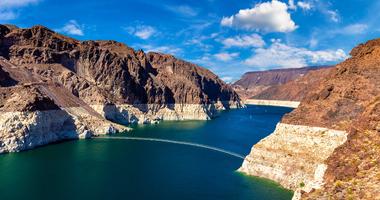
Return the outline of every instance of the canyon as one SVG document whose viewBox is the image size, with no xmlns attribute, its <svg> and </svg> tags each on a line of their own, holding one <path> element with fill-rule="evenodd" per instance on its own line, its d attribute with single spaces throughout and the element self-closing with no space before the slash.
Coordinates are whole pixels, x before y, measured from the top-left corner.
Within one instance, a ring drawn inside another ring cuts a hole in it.
<svg viewBox="0 0 380 200">
<path fill-rule="evenodd" d="M 130 131 L 129 124 L 157 123 L 162 120 L 208 120 L 216 116 L 220 110 L 245 107 L 241 99 L 249 104 L 294 107 L 293 111 L 284 116 L 272 134 L 254 145 L 239 169 L 242 173 L 274 180 L 286 188 L 295 191 L 293 199 L 377 199 L 380 195 L 380 167 L 380 144 L 380 39 L 369 41 L 354 48 L 351 52 L 351 57 L 333 67 L 312 67 L 296 69 L 286 69 L 248 73 L 230 87 L 209 70 L 169 55 L 156 52 L 145 53 L 141 50 L 135 50 L 117 41 L 80 41 L 57 33 L 43 26 L 35 26 L 31 28 L 20 28 L 9 25 L 0 25 L 0 153 L 18 152 L 55 142 Z"/>
<path fill-rule="evenodd" d="M 285 115 L 272 134 L 255 145 L 239 170 L 245 174 L 272 179 L 287 188 L 296 191 L 292 199 L 378 199 L 380 192 L 378 187 L 380 183 L 379 170 L 380 157 L 378 156 L 380 133 L 380 38 L 357 46 L 351 52 L 351 57 L 327 71 L 322 77 L 318 77 L 307 90 L 299 106 L 290 113 Z M 293 85 L 298 81 L 288 82 L 288 85 Z"/>
<path fill-rule="evenodd" d="M 57 33 L 43 26 L 22 29 L 11 25 L 0 25 L 0 89 L 1 95 L 0 110 L 1 114 L 0 141 L 0 153 L 20 151 L 63 140 L 89 137 L 101 134 L 111 134 L 117 132 L 129 131 L 125 125 L 132 123 L 153 123 L 163 120 L 208 120 L 215 116 L 219 110 L 244 107 L 239 97 L 230 86 L 226 84 L 210 71 L 188 62 L 178 59 L 173 56 L 154 52 L 146 53 L 141 50 L 137 51 L 121 43 L 113 41 L 79 41 Z"/>
</svg>

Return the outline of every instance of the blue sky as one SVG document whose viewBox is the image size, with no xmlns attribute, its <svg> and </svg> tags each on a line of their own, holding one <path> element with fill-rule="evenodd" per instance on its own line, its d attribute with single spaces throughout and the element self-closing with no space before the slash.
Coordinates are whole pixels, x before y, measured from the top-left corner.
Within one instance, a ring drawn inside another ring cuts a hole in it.
<svg viewBox="0 0 380 200">
<path fill-rule="evenodd" d="M 41 24 L 66 35 L 82 40 L 107 39 L 120 41 L 136 49 L 168 53 L 208 68 L 217 74 L 224 80 L 228 82 L 238 79 L 244 72 L 270 69 L 322 65 L 338 63 L 348 57 L 351 49 L 358 44 L 380 36 L 380 1 L 374 0 L 226 0 L 176 0 L 163 0 L 157 1 L 145 0 L 14 0 L 0 0 L 0 23 L 7 23 L 14 24 L 20 27 L 30 27 L 37 24 Z"/>
</svg>

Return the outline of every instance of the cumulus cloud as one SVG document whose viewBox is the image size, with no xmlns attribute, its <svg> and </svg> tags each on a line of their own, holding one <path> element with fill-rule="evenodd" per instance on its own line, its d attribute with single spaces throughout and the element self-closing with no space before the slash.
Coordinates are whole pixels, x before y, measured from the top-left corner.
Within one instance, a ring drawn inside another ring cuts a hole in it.
<svg viewBox="0 0 380 200">
<path fill-rule="evenodd" d="M 17 18 L 18 14 L 15 9 L 38 3 L 41 0 L 1 0 L 0 3 L 0 20 L 5 20 L 3 21 L 11 20 Z"/>
<path fill-rule="evenodd" d="M 221 41 L 221 42 L 224 46 L 228 48 L 233 47 L 239 47 L 243 48 L 250 47 L 263 47 L 265 44 L 265 42 L 261 36 L 257 34 L 252 34 L 250 35 L 237 36 L 233 37 L 227 38 Z"/>
<path fill-rule="evenodd" d="M 223 17 L 221 24 L 222 26 L 233 27 L 240 29 L 260 31 L 263 32 L 290 32 L 294 31 L 297 27 L 295 23 L 291 18 L 290 14 L 288 11 L 288 7 L 286 3 L 281 2 L 277 0 L 272 0 L 271 2 L 267 2 L 258 4 L 253 8 L 249 9 L 242 9 L 236 14 L 232 16 L 228 17 Z"/>
<path fill-rule="evenodd" d="M 256 67 L 265 68 L 275 67 L 292 68 L 302 67 L 310 65 L 317 65 L 324 64 L 332 62 L 337 62 L 347 58 L 346 53 L 341 49 L 334 50 L 330 50 L 312 51 L 305 48 L 301 48 L 289 46 L 278 41 L 274 41 L 269 48 L 259 48 L 254 51 L 254 55 L 249 58 L 245 60 L 245 64 Z"/>
<path fill-rule="evenodd" d="M 191 7 L 187 5 L 181 5 L 177 6 L 168 6 L 166 7 L 169 11 L 179 14 L 183 16 L 189 17 L 193 17 L 198 15 L 198 10 Z"/>
<path fill-rule="evenodd" d="M 145 40 L 150 38 L 151 37 L 155 34 L 157 33 L 157 31 L 154 27 L 150 26 L 143 25 L 139 25 L 135 27 L 128 27 L 124 28 L 128 33 L 135 36 Z"/>
<path fill-rule="evenodd" d="M 240 53 L 236 53 L 220 52 L 222 53 L 215 54 L 214 57 L 219 60 L 222 61 L 228 61 L 232 60 L 240 55 L 238 54 Z"/>
<path fill-rule="evenodd" d="M 67 34 L 71 35 L 84 36 L 83 25 L 79 25 L 76 20 L 70 20 L 69 22 L 65 24 L 62 28 L 55 30 L 58 32 L 66 33 Z"/>
</svg>

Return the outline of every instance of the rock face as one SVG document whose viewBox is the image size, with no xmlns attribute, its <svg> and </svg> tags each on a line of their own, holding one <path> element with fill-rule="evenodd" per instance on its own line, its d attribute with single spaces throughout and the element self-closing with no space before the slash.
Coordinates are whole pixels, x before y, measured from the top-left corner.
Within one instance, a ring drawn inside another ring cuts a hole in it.
<svg viewBox="0 0 380 200">
<path fill-rule="evenodd" d="M 380 132 L 380 39 L 360 45 L 352 50 L 351 57 L 338 65 L 306 95 L 299 107 L 283 118 L 281 123 L 294 127 L 309 127 L 302 131 L 303 138 L 313 137 L 314 144 L 301 138 L 297 141 L 297 137 L 291 137 L 284 146 L 286 150 L 276 148 L 270 149 L 268 145 L 294 134 L 293 130 L 284 129 L 279 125 L 274 134 L 260 142 L 253 148 L 251 153 L 247 158 L 242 169 L 247 173 L 275 179 L 287 187 L 297 190 L 295 198 L 314 199 L 377 199 L 380 195 L 379 186 L 380 157 L 378 153 L 379 149 Z M 277 169 L 281 168 L 280 172 L 286 171 L 288 163 L 294 163 L 294 159 L 306 160 L 304 155 L 312 153 L 314 148 L 319 149 L 315 151 L 317 155 L 316 159 L 309 162 L 325 164 L 326 168 L 324 173 L 318 168 L 307 167 L 307 171 L 303 171 L 302 167 L 294 165 L 292 172 L 282 174 L 290 183 L 286 181 L 282 183 L 283 178 L 272 177 L 268 174 L 281 174 Z M 263 158 L 256 155 L 264 149 L 264 160 L 266 155 L 274 154 L 275 156 L 289 152 L 297 152 L 300 144 L 304 145 L 296 158 L 282 156 L 283 161 L 271 167 L 272 162 L 263 163 Z M 301 173 L 296 177 L 311 177 L 311 174 L 321 174 L 318 176 L 323 178 L 318 186 L 312 187 L 312 181 L 306 182 L 298 187 L 299 181 L 293 178 L 297 171 Z M 342 136 L 329 138 L 327 144 L 318 138 L 325 138 L 326 132 L 314 132 L 315 127 L 322 127 L 331 132 L 347 133 L 347 141 Z M 260 167 L 268 171 L 259 171 Z"/>
<path fill-rule="evenodd" d="M 7 113 L 2 117 L 5 125 L 0 128 L 0 152 L 17 151 L 32 148 L 36 146 L 68 138 L 87 137 L 94 134 L 99 134 L 124 128 L 116 124 L 146 123 L 158 120 L 182 120 L 189 119 L 206 120 L 214 116 L 218 110 L 242 107 L 239 97 L 233 89 L 208 70 L 169 55 L 157 53 L 150 53 L 146 54 L 142 51 L 137 51 L 121 43 L 113 41 L 79 41 L 56 33 L 42 26 L 35 26 L 29 29 L 22 29 L 12 26 L 0 25 L 0 81 L 1 103 L 0 112 Z M 46 120 L 49 118 L 56 119 L 58 116 L 60 120 Z M 23 122 L 19 125 L 15 125 L 18 120 Z M 43 132 L 44 128 L 52 131 Z M 28 136 L 28 139 L 21 136 Z"/>
<path fill-rule="evenodd" d="M 293 108 L 297 108 L 299 106 L 300 102 L 296 101 L 291 101 L 273 100 L 269 100 L 253 99 L 249 99 L 245 101 L 246 104 L 251 105 L 271 106 L 284 107 Z"/>
<path fill-rule="evenodd" d="M 338 131 L 324 128 L 285 124 L 279 122 L 274 133 L 262 140 L 252 148 L 251 152 L 245 159 L 239 171 L 243 172 L 250 175 L 272 179 L 288 189 L 295 190 L 299 188 L 309 192 L 314 188 L 320 188 L 323 183 L 323 176 L 327 167 L 324 162 L 333 152 L 336 148 L 346 142 L 348 134 L 344 131 Z"/>
<path fill-rule="evenodd" d="M 119 131 L 127 130 L 127 127 L 122 127 L 90 113 L 81 107 L 76 107 L 75 112 L 71 111 L 69 107 L 59 107 L 43 90 L 44 86 L 31 85 L 33 86 L 19 86 L 4 88 L 0 88 L 2 96 L 0 114 L 0 153 L 13 152 L 30 149 L 53 142 L 70 139 L 74 139 L 79 138 L 102 134 L 110 134 L 109 129 L 112 128 Z"/>
<path fill-rule="evenodd" d="M 253 99 L 271 100 L 290 101 L 300 101 L 306 96 L 309 91 L 313 91 L 314 87 L 328 75 L 333 68 L 331 67 L 325 67 L 309 71 L 306 75 L 299 77 L 284 84 L 274 85 L 270 87 L 251 97 Z"/>
<path fill-rule="evenodd" d="M 249 99 L 255 96 L 260 94 L 269 88 L 273 87 L 280 86 L 296 79 L 300 78 L 304 76 L 308 73 L 312 71 L 320 69 L 325 67 L 305 67 L 303 68 L 279 69 L 264 71 L 249 72 L 244 74 L 241 79 L 237 81 L 232 85 L 239 94 L 243 99 Z M 294 99 L 271 99 L 270 96 L 273 93 L 268 93 L 267 100 L 296 100 Z"/>
</svg>

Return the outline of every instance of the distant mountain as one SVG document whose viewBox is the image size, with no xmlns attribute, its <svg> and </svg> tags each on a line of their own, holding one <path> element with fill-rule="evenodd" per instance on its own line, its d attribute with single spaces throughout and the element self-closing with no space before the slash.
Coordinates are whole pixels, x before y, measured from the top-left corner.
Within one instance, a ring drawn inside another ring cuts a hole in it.
<svg viewBox="0 0 380 200">
<path fill-rule="evenodd" d="M 241 79 L 232 84 L 233 87 L 238 94 L 244 99 L 248 99 L 253 97 L 259 94 L 263 91 L 271 87 L 271 86 L 275 86 L 282 85 L 298 78 L 302 77 L 311 71 L 317 70 L 326 67 L 322 66 L 315 66 L 313 67 L 294 68 L 284 69 L 277 69 L 265 71 L 260 71 L 248 72 L 243 75 Z"/>
<path fill-rule="evenodd" d="M 252 97 L 249 98 L 254 99 L 273 100 L 290 101 L 301 101 L 305 97 L 308 92 L 313 90 L 313 89 L 318 83 L 320 81 L 328 75 L 333 68 L 334 67 L 321 67 L 321 68 L 310 70 L 304 75 L 299 77 L 284 84 L 275 85 L 271 86 Z"/>
</svg>

